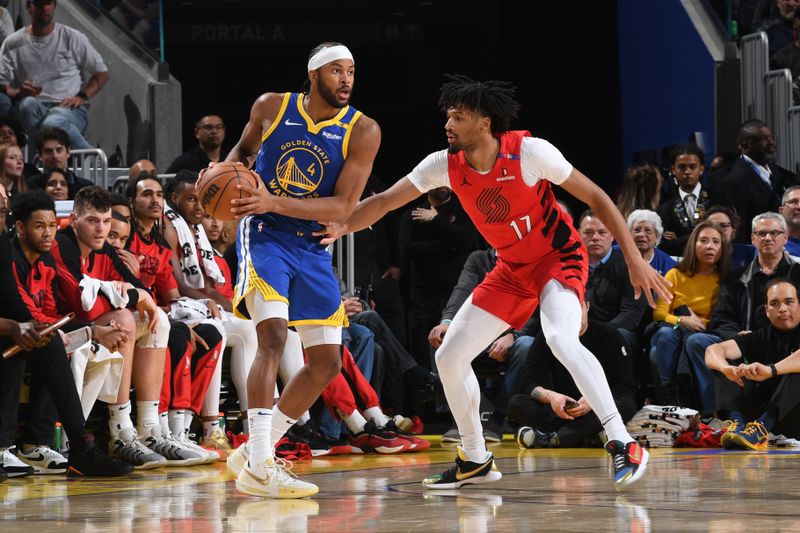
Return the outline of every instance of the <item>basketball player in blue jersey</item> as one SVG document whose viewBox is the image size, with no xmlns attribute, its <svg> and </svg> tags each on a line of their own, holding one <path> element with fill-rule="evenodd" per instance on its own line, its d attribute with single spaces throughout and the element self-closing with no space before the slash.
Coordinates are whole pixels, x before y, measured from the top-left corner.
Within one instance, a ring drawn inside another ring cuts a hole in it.
<svg viewBox="0 0 800 533">
<path fill-rule="evenodd" d="M 258 353 L 247 378 L 250 437 L 247 447 L 241 446 L 228 460 L 229 469 L 238 474 L 236 488 L 246 494 L 278 498 L 301 498 L 316 494 L 319 487 L 299 480 L 285 471 L 273 455 L 273 446 L 313 403 L 323 389 L 339 372 L 341 364 L 341 327 L 347 323 L 338 283 L 332 269 L 331 256 L 312 233 L 323 229 L 315 220 L 345 221 L 358 203 L 380 144 L 381 133 L 377 122 L 348 105 L 354 83 L 354 59 L 343 44 L 328 42 L 317 46 L 308 57 L 308 93 L 265 93 L 256 100 L 240 139 L 226 159 L 254 166 L 262 181 L 259 188 L 239 187 L 253 196 L 232 202 L 232 211 L 240 220 L 237 242 L 239 270 L 233 306 L 237 316 L 254 320 L 258 337 Z M 287 384 L 277 405 L 273 409 L 273 393 L 279 359 L 284 349 L 288 326 L 296 327 L 308 356 L 307 365 Z"/>
</svg>

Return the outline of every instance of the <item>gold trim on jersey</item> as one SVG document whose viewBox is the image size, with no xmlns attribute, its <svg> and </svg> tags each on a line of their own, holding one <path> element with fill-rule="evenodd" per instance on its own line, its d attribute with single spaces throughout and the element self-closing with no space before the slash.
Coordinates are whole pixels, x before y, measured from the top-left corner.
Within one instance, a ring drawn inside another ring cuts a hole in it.
<svg viewBox="0 0 800 533">
<path fill-rule="evenodd" d="M 349 322 L 342 302 L 336 312 L 334 313 L 326 319 L 308 319 L 291 321 L 287 322 L 289 326 L 304 325 L 321 325 L 349 327 Z"/>
<path fill-rule="evenodd" d="M 350 137 L 354 125 L 357 121 L 362 115 L 361 111 L 357 111 L 350 122 L 345 128 L 345 134 L 344 139 L 342 145 L 342 152 L 343 158 L 347 159 L 347 155 Z"/>
<path fill-rule="evenodd" d="M 277 127 L 279 125 L 287 107 L 292 93 L 286 92 L 284 95 L 282 103 L 277 115 L 274 119 L 268 130 L 262 134 L 261 142 L 263 143 L 269 136 Z"/>
<path fill-rule="evenodd" d="M 251 261 L 247 260 L 247 286 L 243 288 L 237 284 L 233 303 L 234 317 L 245 319 L 251 318 L 244 315 L 239 311 L 239 304 L 244 301 L 249 293 L 256 289 L 265 301 L 280 301 L 289 304 L 288 299 L 284 297 L 270 285 L 265 281 L 259 277 Z"/>
<path fill-rule="evenodd" d="M 321 129 L 327 126 L 336 124 L 345 116 L 349 109 L 349 105 L 344 107 L 337 115 L 330 119 L 325 120 L 317 124 L 316 125 L 306 112 L 303 106 L 303 98 L 299 97 L 297 99 L 297 107 L 300 114 L 306 122 L 308 131 L 314 134 L 318 134 Z"/>
</svg>

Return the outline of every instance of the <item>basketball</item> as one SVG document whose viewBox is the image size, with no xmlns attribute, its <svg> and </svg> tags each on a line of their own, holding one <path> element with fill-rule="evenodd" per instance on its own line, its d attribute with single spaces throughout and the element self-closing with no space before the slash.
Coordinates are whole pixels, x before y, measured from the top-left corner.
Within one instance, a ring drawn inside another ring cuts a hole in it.
<svg viewBox="0 0 800 533">
<path fill-rule="evenodd" d="M 233 220 L 234 216 L 231 210 L 231 200 L 250 197 L 250 193 L 235 188 L 239 184 L 256 188 L 260 180 L 256 174 L 238 162 L 221 162 L 200 172 L 196 185 L 198 195 L 206 213 L 220 220 Z"/>
</svg>

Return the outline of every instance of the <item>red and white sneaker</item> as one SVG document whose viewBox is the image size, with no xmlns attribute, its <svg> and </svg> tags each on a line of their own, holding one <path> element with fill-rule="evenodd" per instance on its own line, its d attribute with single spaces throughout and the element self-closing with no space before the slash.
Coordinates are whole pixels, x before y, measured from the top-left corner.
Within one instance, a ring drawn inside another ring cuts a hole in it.
<svg viewBox="0 0 800 533">
<path fill-rule="evenodd" d="M 381 428 L 377 427 L 374 421 L 370 420 L 366 424 L 363 430 L 349 437 L 349 442 L 356 452 L 355 448 L 358 448 L 362 453 L 371 452 L 375 452 L 381 454 L 388 454 L 399 453 L 407 450 L 411 448 L 411 442 Z"/>
</svg>

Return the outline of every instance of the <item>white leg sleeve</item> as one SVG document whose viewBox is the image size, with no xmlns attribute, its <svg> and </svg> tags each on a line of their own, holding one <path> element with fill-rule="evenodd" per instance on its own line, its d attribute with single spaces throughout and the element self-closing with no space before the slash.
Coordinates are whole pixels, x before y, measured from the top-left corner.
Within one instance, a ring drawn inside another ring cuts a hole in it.
<svg viewBox="0 0 800 533">
<path fill-rule="evenodd" d="M 495 316 L 473 305 L 471 294 L 457 313 L 449 327 L 442 344 L 436 352 L 436 363 L 448 404 L 458 427 L 462 442 L 462 446 L 470 461 L 483 462 L 487 456 L 479 410 L 480 398 L 479 384 L 470 363 L 504 331 L 510 327 L 507 323 Z"/>
<path fill-rule="evenodd" d="M 226 344 L 226 332 L 222 321 L 214 319 L 208 319 L 201 322 L 214 326 L 219 331 L 222 336 L 222 345 L 213 376 L 208 386 L 203 405 L 201 415 L 206 416 L 215 416 L 219 413 L 222 366 L 223 355 Z"/>
<path fill-rule="evenodd" d="M 540 297 L 541 323 L 543 333 L 552 352 L 570 373 L 578 388 L 602 423 L 610 440 L 619 440 L 624 443 L 633 440 L 625 428 L 614 401 L 603 369 L 596 357 L 580 343 L 579 338 L 581 319 L 581 305 L 576 293 L 552 279 L 545 286 Z"/>
<path fill-rule="evenodd" d="M 256 356 L 257 344 L 257 337 L 254 322 L 233 317 L 232 313 L 228 315 L 228 320 L 223 323 L 227 337 L 226 346 L 231 348 L 231 358 L 230 365 L 231 377 L 237 392 L 241 411 L 246 412 L 248 408 L 247 395 L 247 379 L 250 368 Z"/>
</svg>

